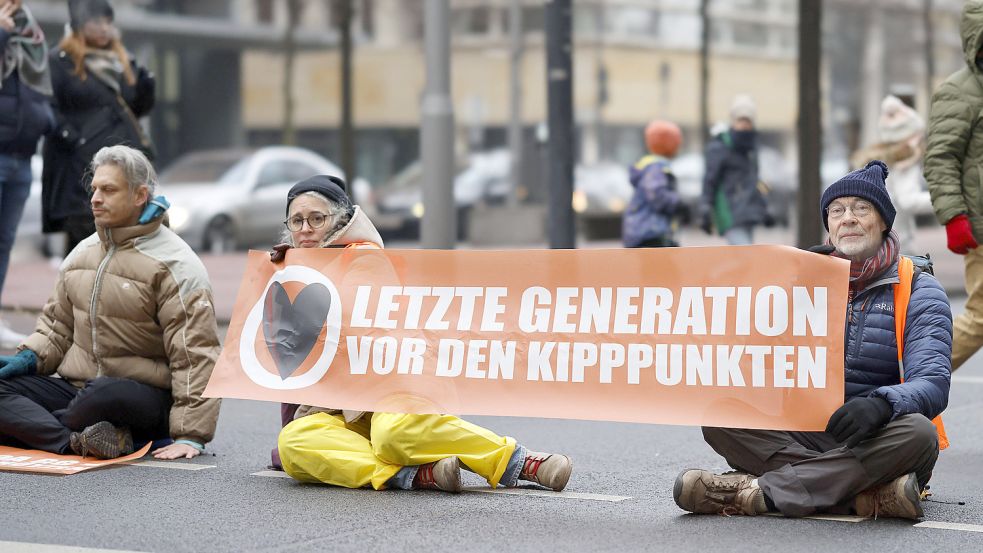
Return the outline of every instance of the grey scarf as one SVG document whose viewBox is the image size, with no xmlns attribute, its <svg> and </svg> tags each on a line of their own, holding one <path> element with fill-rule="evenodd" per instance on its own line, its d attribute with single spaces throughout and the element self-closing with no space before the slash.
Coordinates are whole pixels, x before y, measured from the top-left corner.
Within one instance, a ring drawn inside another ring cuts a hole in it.
<svg viewBox="0 0 983 553">
<path fill-rule="evenodd" d="M 122 77 L 124 69 L 118 55 L 113 50 L 91 49 L 87 51 L 84 60 L 87 71 L 110 88 L 116 93 L 120 93 L 120 80 Z"/>
<path fill-rule="evenodd" d="M 48 96 L 52 95 L 52 88 L 44 33 L 27 7 L 22 5 L 18 11 L 13 16 L 15 27 L 0 59 L 0 84 L 16 70 L 20 79 L 25 85 L 42 94 Z"/>
</svg>

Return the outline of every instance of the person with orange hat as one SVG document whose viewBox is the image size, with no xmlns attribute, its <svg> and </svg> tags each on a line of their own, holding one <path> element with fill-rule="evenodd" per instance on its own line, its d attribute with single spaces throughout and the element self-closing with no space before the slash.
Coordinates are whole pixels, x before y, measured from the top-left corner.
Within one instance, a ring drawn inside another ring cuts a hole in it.
<svg viewBox="0 0 983 553">
<path fill-rule="evenodd" d="M 671 170 L 670 160 L 676 156 L 682 141 L 681 131 L 676 124 L 661 120 L 652 120 L 645 129 L 645 140 L 650 154 L 643 157 L 630 168 L 630 181 L 635 190 L 632 198 L 624 214 L 622 234 L 625 247 L 666 247 L 679 246 L 674 237 L 676 223 L 674 219 L 685 215 L 686 209 L 676 189 L 676 179 Z"/>
</svg>

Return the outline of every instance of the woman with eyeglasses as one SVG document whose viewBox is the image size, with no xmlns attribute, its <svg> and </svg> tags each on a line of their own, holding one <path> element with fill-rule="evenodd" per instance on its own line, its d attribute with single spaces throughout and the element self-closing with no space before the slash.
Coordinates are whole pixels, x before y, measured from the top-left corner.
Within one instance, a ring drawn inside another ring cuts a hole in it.
<svg viewBox="0 0 983 553">
<path fill-rule="evenodd" d="M 273 464 L 297 480 L 353 488 L 438 490 L 457 494 L 462 488 L 460 470 L 462 466 L 486 479 L 491 486 L 516 486 L 519 480 L 530 481 L 559 492 L 566 486 L 573 468 L 568 456 L 529 451 L 510 437 L 504 437 L 451 415 L 373 413 L 283 404 L 281 411 L 284 426 L 273 454 Z M 270 259 L 275 263 L 282 263 L 289 248 L 345 247 L 382 249 L 383 245 L 380 235 L 363 211 L 349 200 L 343 179 L 330 176 L 316 176 L 296 184 L 289 192 L 284 242 L 274 247 Z"/>
</svg>

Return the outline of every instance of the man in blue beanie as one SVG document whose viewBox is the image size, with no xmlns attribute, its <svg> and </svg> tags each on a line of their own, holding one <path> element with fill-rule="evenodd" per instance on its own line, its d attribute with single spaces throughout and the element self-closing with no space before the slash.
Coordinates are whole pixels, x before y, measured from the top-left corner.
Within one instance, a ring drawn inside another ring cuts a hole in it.
<svg viewBox="0 0 983 553">
<path fill-rule="evenodd" d="M 916 519 L 923 515 L 919 494 L 928 482 L 938 456 L 939 440 L 932 420 L 946 408 L 949 390 L 952 319 L 946 294 L 931 273 L 917 273 L 911 285 L 904 337 L 895 337 L 894 285 L 899 282 L 897 236 L 891 229 L 896 213 L 885 187 L 887 165 L 873 160 L 864 168 L 848 174 L 825 190 L 820 207 L 829 236 L 824 252 L 851 261 L 845 354 L 845 404 L 833 413 L 824 432 L 796 432 L 746 429 L 703 428 L 704 440 L 738 472 L 719 475 L 698 468 L 682 472 L 674 484 L 674 498 L 678 506 L 689 512 L 755 515 L 772 511 L 795 517 L 821 512 Z M 904 345 L 899 363 L 898 342 Z"/>
</svg>

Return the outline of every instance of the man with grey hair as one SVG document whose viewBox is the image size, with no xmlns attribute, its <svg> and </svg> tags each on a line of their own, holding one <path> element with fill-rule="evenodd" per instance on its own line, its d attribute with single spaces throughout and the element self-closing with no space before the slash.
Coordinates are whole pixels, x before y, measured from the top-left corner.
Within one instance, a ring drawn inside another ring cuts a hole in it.
<svg viewBox="0 0 983 553">
<path fill-rule="evenodd" d="M 203 265 L 186 243 L 162 223 L 162 218 L 150 203 L 156 183 L 154 168 L 141 152 L 123 145 L 101 148 L 92 159 L 91 207 L 98 232 L 79 243 L 64 261 L 55 290 L 38 320 L 35 332 L 20 345 L 15 356 L 0 357 L 0 443 L 64 454 L 113 458 L 133 452 L 135 443 L 172 439 L 172 443 L 154 450 L 155 457 L 166 459 L 197 456 L 214 435 L 220 400 L 201 397 L 220 350 L 209 279 Z"/>
</svg>

